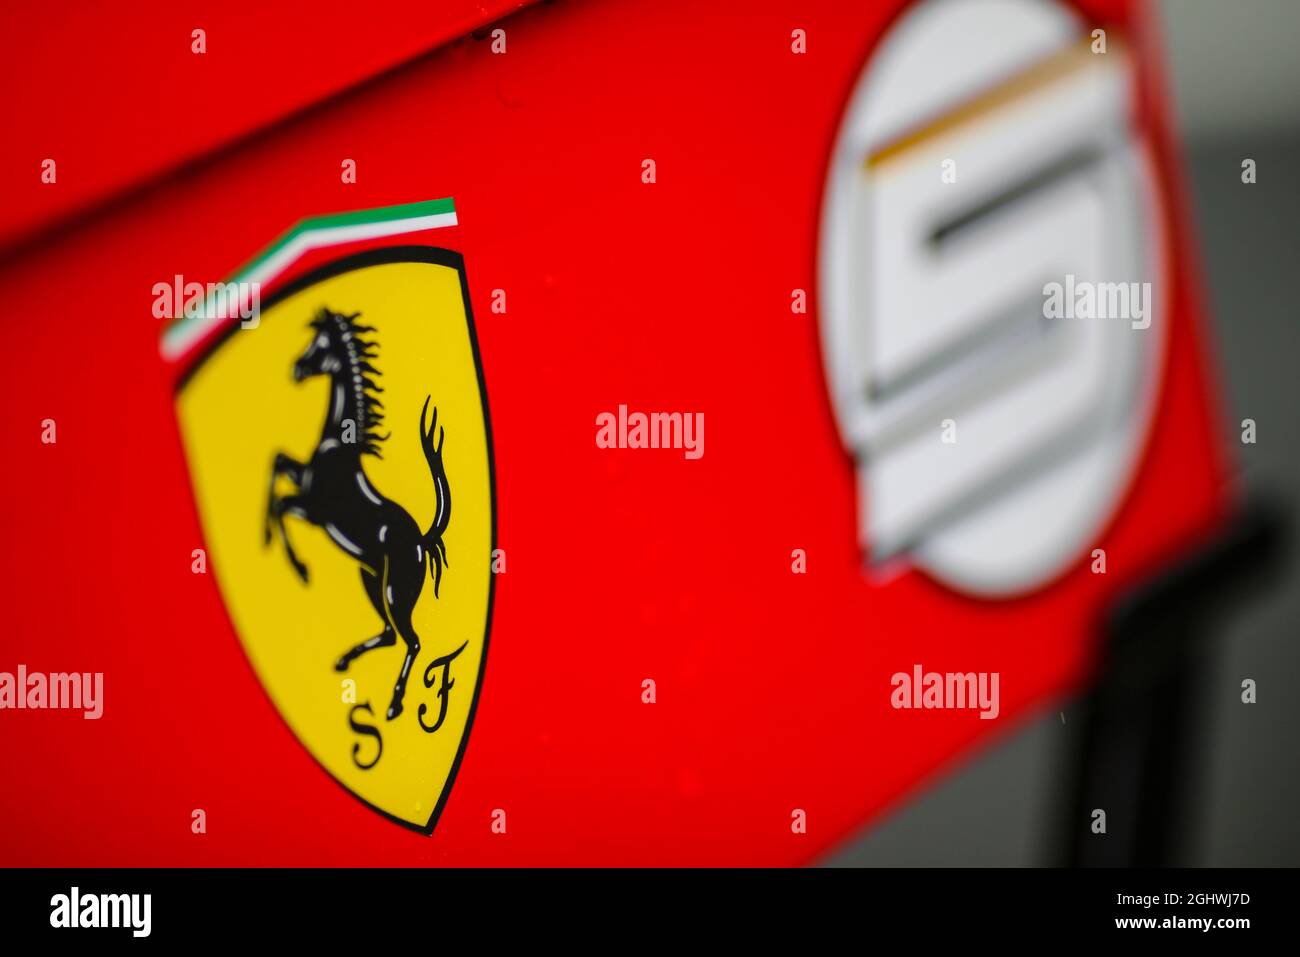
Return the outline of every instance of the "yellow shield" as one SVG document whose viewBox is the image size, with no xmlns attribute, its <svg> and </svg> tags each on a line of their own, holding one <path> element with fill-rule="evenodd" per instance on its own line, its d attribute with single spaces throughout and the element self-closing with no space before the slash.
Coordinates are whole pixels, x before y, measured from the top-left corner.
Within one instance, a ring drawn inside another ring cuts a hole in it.
<svg viewBox="0 0 1300 957">
<path fill-rule="evenodd" d="M 325 769 L 362 800 L 399 822 L 429 833 L 447 797 L 468 737 L 483 671 L 491 606 L 494 496 L 486 400 L 460 255 L 423 246 L 360 253 L 326 265 L 265 300 L 255 328 L 234 327 L 188 374 L 177 395 L 178 414 L 212 569 L 241 641 L 263 685 L 293 732 Z"/>
</svg>

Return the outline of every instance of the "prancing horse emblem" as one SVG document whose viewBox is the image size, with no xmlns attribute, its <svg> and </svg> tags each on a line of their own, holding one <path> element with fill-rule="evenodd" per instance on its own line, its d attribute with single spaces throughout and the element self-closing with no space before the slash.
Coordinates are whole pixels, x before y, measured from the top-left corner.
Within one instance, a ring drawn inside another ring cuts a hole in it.
<svg viewBox="0 0 1300 957">
<path fill-rule="evenodd" d="M 346 651 L 333 666 L 345 672 L 353 660 L 373 649 L 395 645 L 399 636 L 407 648 L 386 715 L 390 722 L 402 712 L 407 679 L 422 645 L 412 623 L 412 613 L 421 594 L 427 567 L 437 598 L 443 567 L 448 564 L 444 538 L 450 516 L 451 498 L 441 454 L 444 436 L 437 424 L 437 407 L 426 426 L 430 397 L 425 398 L 420 424 L 421 445 L 435 489 L 436 507 L 431 527 L 423 533 L 406 509 L 378 492 L 365 474 L 363 456 L 381 457 L 381 444 L 390 436 L 377 432 L 383 418 L 375 365 L 378 346 L 362 337 L 376 330 L 356 322 L 360 314 L 344 315 L 325 308 L 309 323 L 314 337 L 292 368 L 295 383 L 320 374 L 330 378 L 330 399 L 318 445 L 305 465 L 282 452 L 274 457 L 265 522 L 265 545 L 269 545 L 277 528 L 291 565 L 304 583 L 309 581 L 308 569 L 295 553 L 283 520 L 287 513 L 321 527 L 335 544 L 358 563 L 364 592 L 381 621 L 383 631 Z M 287 477 L 297 488 L 294 494 L 276 495 L 275 486 L 279 476 Z"/>
</svg>

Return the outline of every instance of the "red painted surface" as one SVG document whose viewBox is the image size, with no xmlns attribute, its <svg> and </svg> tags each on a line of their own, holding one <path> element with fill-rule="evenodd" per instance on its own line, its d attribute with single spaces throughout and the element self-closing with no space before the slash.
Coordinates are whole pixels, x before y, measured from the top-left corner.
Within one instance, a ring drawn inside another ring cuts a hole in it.
<svg viewBox="0 0 1300 957">
<path fill-rule="evenodd" d="M 810 861 L 932 778 L 945 765 L 1089 679 L 1099 613 L 1114 591 L 1209 532 L 1230 507 L 1189 230 L 1174 188 L 1168 197 L 1173 322 L 1155 423 L 1134 488 L 1102 537 L 1111 574 L 1094 577 L 1083 562 L 1057 583 L 1011 603 L 964 599 L 916 572 L 878 586 L 861 574 L 851 463 L 835 432 L 820 361 L 816 317 L 789 314 L 790 289 L 814 289 L 817 225 L 827 158 L 846 95 L 895 4 L 831 4 L 810 13 L 765 0 L 734 6 L 638 1 L 537 6 L 509 20 L 509 55 L 494 58 L 484 44 L 455 45 L 248 142 L 85 223 L 11 255 L 0 271 L 5 370 L 0 571 L 8 615 L 0 640 L 0 669 L 105 671 L 105 716 L 95 723 L 68 712 L 1 713 L 0 861 L 16 864 L 790 864 Z M 190 574 L 190 551 L 201 544 L 151 307 L 153 283 L 174 276 L 222 278 L 302 216 L 454 195 L 489 395 L 496 461 L 499 539 L 509 570 L 499 578 L 486 677 L 464 763 L 435 834 L 426 838 L 381 819 L 330 780 L 277 716 L 230 629 L 213 577 Z M 893 712 L 888 677 L 919 662 L 930 670 L 1001 671 L 1002 717 L 990 723 L 969 712 Z M 706 413 L 706 455 L 597 450 L 594 416 L 618 406 Z M 1144 103 L 1166 185 L 1178 183 L 1162 97 L 1153 86 Z M 1125 21 L 1127 3 L 1092 4 L 1097 20 Z M 139 58 L 158 37 L 148 31 L 120 41 Z M 809 55 L 789 55 L 792 27 L 808 30 Z M 358 184 L 339 183 L 341 158 L 358 160 Z M 790 550 L 807 550 L 808 575 L 790 575 Z M 494 287 L 509 290 L 508 315 L 487 308 Z M 42 419 L 58 420 L 58 445 L 39 443 Z M 807 810 L 808 835 L 791 834 L 791 809 Z M 207 810 L 208 834 L 190 833 L 191 809 Z M 492 809 L 507 809 L 508 834 L 490 833 Z M 643 678 L 658 681 L 658 704 L 640 703 Z M 640 162 L 657 160 L 658 184 L 641 184 Z"/>
<path fill-rule="evenodd" d="M 0 249 L 143 185 L 186 162 L 195 161 L 323 99 L 354 86 L 525 6 L 529 0 L 391 0 L 359 6 L 349 0 L 303 3 L 286 0 L 264 0 L 255 4 L 136 3 L 7 4 L 0 7 L 0 89 L 5 90 L 4 121 L 6 148 L 0 152 L 0 174 L 5 200 L 0 206 Z M 57 162 L 58 189 L 41 182 L 41 163 L 49 157 Z M 206 52 L 199 56 L 192 51 L 194 30 L 205 30 Z"/>
</svg>

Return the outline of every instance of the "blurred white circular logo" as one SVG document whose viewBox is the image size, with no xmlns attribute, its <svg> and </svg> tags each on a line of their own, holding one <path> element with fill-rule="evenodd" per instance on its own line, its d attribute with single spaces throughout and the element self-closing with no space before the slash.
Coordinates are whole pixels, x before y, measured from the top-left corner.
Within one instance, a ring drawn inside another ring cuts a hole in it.
<svg viewBox="0 0 1300 957">
<path fill-rule="evenodd" d="M 1163 261 L 1158 194 L 1146 144 L 1133 116 L 1135 71 L 1121 36 L 1097 32 L 1062 4 L 1026 0 L 925 0 L 911 8 L 885 35 L 853 91 L 831 158 L 818 253 L 823 351 L 840 431 L 857 462 L 861 540 L 871 567 L 886 573 L 903 557 L 959 591 L 1003 597 L 1042 585 L 1073 565 L 1099 535 L 1128 485 L 1153 409 L 1165 324 L 1161 301 Z"/>
</svg>

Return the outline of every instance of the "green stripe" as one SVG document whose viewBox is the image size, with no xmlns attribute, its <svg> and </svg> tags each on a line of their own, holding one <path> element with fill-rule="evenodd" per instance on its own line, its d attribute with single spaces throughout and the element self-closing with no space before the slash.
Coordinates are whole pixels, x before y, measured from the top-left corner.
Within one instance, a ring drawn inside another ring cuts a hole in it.
<svg viewBox="0 0 1300 957">
<path fill-rule="evenodd" d="M 358 223 L 377 222 L 420 217 L 454 212 L 454 201 L 450 198 L 402 204 L 375 209 L 325 215 L 304 220 L 297 228 L 300 232 L 306 228 L 316 228 L 354 225 Z"/>
<path fill-rule="evenodd" d="M 260 254 L 248 262 L 236 272 L 236 277 L 250 271 L 301 234 L 312 230 L 413 218 L 454 212 L 454 202 L 452 198 L 401 204 L 380 208 L 317 216 L 302 220 L 283 234 Z"/>
</svg>

